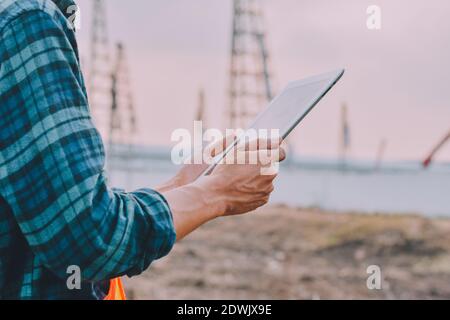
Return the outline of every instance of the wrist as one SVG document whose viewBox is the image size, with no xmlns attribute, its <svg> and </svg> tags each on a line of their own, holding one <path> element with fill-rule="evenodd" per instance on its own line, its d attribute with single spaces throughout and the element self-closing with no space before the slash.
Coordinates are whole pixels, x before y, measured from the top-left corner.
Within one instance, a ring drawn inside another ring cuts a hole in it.
<svg viewBox="0 0 450 320">
<path fill-rule="evenodd" d="M 171 190 L 175 189 L 181 186 L 177 180 L 178 179 L 173 178 L 168 181 L 154 188 L 157 191 L 161 193 L 167 192 Z"/>
<path fill-rule="evenodd" d="M 218 184 L 214 177 L 210 176 L 200 178 L 193 183 L 198 189 L 198 193 L 200 194 L 202 202 L 204 205 L 206 209 L 207 207 L 212 219 L 217 218 L 225 215 L 227 208 L 227 203 L 224 197 L 222 191 L 221 193 L 218 187 Z"/>
</svg>

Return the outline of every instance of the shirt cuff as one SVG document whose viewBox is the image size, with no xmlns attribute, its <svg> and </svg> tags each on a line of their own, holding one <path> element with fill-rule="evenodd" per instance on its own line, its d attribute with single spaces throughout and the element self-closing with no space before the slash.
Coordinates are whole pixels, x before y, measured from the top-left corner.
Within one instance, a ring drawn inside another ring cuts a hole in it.
<svg viewBox="0 0 450 320">
<path fill-rule="evenodd" d="M 145 202 L 147 216 L 150 226 L 146 236 L 145 243 L 146 248 L 143 252 L 143 256 L 140 260 L 142 264 L 127 273 L 128 276 L 133 276 L 141 273 L 149 267 L 152 262 L 167 255 L 173 247 L 176 241 L 176 233 L 173 221 L 173 216 L 169 204 L 163 195 L 152 189 L 143 188 L 133 192 L 140 200 Z"/>
</svg>

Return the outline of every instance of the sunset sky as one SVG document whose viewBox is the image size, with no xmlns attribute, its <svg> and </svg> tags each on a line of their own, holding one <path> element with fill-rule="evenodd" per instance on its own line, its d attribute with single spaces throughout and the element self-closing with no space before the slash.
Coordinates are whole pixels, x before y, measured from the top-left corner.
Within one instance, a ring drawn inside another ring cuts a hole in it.
<svg viewBox="0 0 450 320">
<path fill-rule="evenodd" d="M 388 0 L 367 1 L 363 0 L 332 1 L 328 0 L 265 0 L 266 26 L 276 89 L 282 89 L 289 81 L 342 67 L 346 67 L 346 74 L 342 80 L 293 134 L 291 140 L 300 155 L 336 157 L 338 152 L 338 141 L 340 105 L 344 102 L 348 105 L 352 139 L 351 155 L 356 158 L 373 159 L 380 140 L 387 139 L 386 159 L 421 160 L 438 140 L 450 130 L 450 2 L 445 0 L 424 1 Z M 140 129 L 138 143 L 169 145 L 171 132 L 177 128 L 191 128 L 197 104 L 198 88 L 205 88 L 208 125 L 222 127 L 224 122 L 231 32 L 232 0 L 106 0 L 111 40 L 124 42 L 128 55 Z M 78 32 L 83 62 L 89 58 L 88 45 L 91 15 L 91 0 L 78 0 L 82 13 L 81 28 Z M 367 7 L 373 4 L 380 6 L 382 14 L 382 29 L 376 31 L 366 29 Z M 450 162 L 450 141 L 437 158 Z"/>
</svg>

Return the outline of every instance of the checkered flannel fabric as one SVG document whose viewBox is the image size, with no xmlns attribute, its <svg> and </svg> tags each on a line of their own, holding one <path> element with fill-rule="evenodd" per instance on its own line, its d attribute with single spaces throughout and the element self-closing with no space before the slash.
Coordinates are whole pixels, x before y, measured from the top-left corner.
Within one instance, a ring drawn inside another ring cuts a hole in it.
<svg viewBox="0 0 450 320">
<path fill-rule="evenodd" d="M 85 87 L 79 64 L 76 40 L 64 11 L 72 1 L 42 0 L 0 0 L 0 299 L 102 299 L 108 288 L 108 280 L 121 275 L 135 276 L 147 268 L 152 261 L 167 254 L 173 246 L 176 237 L 170 209 L 162 195 L 148 188 L 129 193 L 108 188 L 104 172 L 104 151 L 101 139 L 91 120 Z M 77 266 L 81 272 L 81 289 L 70 290 L 66 283 L 71 274 L 70 266 Z"/>
</svg>

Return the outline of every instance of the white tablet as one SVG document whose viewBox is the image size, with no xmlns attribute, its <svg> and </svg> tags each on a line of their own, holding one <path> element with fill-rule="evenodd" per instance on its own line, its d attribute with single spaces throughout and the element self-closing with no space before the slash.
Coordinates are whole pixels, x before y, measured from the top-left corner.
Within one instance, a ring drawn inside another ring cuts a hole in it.
<svg viewBox="0 0 450 320">
<path fill-rule="evenodd" d="M 344 73 L 344 68 L 339 70 L 292 82 L 276 97 L 273 100 L 266 109 L 259 114 L 248 129 L 265 129 L 269 130 L 274 129 L 278 129 L 280 134 L 283 139 L 287 137 L 292 130 L 300 123 L 313 108 L 337 82 L 341 78 Z M 238 137 L 234 143 L 218 156 L 214 158 L 214 163 L 205 171 L 203 175 L 209 175 L 215 167 L 225 156 L 239 141 Z"/>
</svg>

